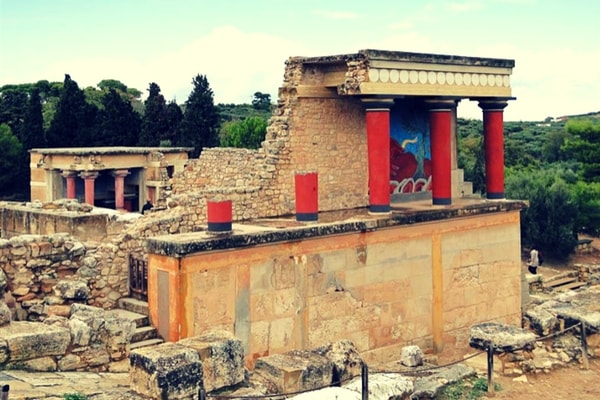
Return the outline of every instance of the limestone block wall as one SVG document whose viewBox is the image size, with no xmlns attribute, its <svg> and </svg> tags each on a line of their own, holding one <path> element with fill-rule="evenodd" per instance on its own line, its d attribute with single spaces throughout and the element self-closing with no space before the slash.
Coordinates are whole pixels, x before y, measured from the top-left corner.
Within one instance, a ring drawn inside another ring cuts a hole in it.
<svg viewBox="0 0 600 400">
<path fill-rule="evenodd" d="M 42 372 L 84 370 L 106 371 L 110 362 L 121 360 L 129 355 L 131 339 L 136 329 L 135 322 L 125 318 L 121 318 L 114 314 L 105 313 L 102 309 L 73 303 L 66 316 L 50 316 L 43 322 L 19 321 L 11 321 L 3 318 L 0 322 L 0 369 L 16 369 Z M 7 306 L 0 300 L 0 313 L 4 314 Z"/>
<path fill-rule="evenodd" d="M 308 81 L 319 79 L 312 74 L 305 77 L 302 65 L 290 60 L 286 65 L 283 85 L 280 89 L 278 105 L 269 121 L 266 138 L 259 150 L 211 148 L 204 149 L 198 160 L 190 160 L 183 172 L 174 175 L 171 196 L 163 201 L 168 207 L 189 205 L 191 195 L 208 198 L 217 197 L 233 201 L 233 220 L 239 220 L 293 214 L 295 210 L 295 193 L 294 180 L 295 174 L 309 171 L 318 173 L 319 197 L 319 210 L 323 211 L 353 208 L 366 206 L 368 201 L 367 151 L 366 142 L 365 113 L 358 99 L 336 97 L 314 98 L 298 97 L 297 87 Z M 201 203 L 196 213 L 203 223 L 205 204 Z"/>
<path fill-rule="evenodd" d="M 489 321 L 519 325 L 521 320 L 521 272 L 518 211 L 514 211 L 387 228 L 378 230 L 326 236 L 298 241 L 282 242 L 231 251 L 213 251 L 191 254 L 180 259 L 157 254 L 149 254 L 149 285 L 157 288 L 159 276 L 169 276 L 168 298 L 161 298 L 162 290 L 152 291 L 151 304 L 181 303 L 171 315 L 152 315 L 159 327 L 164 324 L 160 318 L 167 318 L 172 340 L 198 335 L 213 328 L 229 330 L 244 342 L 247 361 L 251 366 L 256 357 L 314 347 L 330 341 L 350 339 L 368 361 L 388 362 L 398 358 L 402 346 L 413 344 L 438 354 L 442 360 L 453 360 L 469 352 L 469 329 L 471 325 Z"/>
<path fill-rule="evenodd" d="M 26 235 L 16 236 L 9 239 L 0 239 L 0 291 L 16 321 L 42 321 L 51 316 L 64 316 L 68 315 L 71 304 L 77 303 L 93 305 L 107 308 L 114 305 L 119 298 L 128 291 L 127 270 L 122 272 L 118 249 L 90 244 L 88 248 L 84 243 L 66 234 L 53 235 Z"/>
</svg>

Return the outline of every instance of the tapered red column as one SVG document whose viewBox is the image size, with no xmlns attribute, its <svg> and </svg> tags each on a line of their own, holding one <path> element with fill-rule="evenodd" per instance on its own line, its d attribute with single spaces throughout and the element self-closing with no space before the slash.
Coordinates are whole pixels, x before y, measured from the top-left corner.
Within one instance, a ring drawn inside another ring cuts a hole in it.
<svg viewBox="0 0 600 400">
<path fill-rule="evenodd" d="M 486 188 L 486 198 L 492 200 L 504 199 L 504 140 L 503 111 L 507 104 L 505 101 L 480 101 L 479 104 L 483 111 L 483 121 L 485 160 Z"/>
<path fill-rule="evenodd" d="M 452 125 L 452 113 L 455 106 L 455 101 L 439 101 L 430 103 L 430 108 L 429 112 L 430 120 L 430 139 L 431 153 L 432 175 L 432 201 L 433 205 L 450 205 L 452 202 L 451 161 L 452 149 L 451 145 Z"/>
<path fill-rule="evenodd" d="M 376 104 L 369 104 L 366 108 L 366 118 L 368 157 L 369 197 L 369 211 L 372 213 L 387 213 L 391 210 L 390 203 L 390 107 L 394 102 L 381 102 Z"/>
<path fill-rule="evenodd" d="M 112 172 L 115 182 L 115 209 L 120 210 L 124 209 L 124 181 L 125 177 L 129 174 L 128 170 L 122 169 L 124 170 L 116 170 Z"/>
<path fill-rule="evenodd" d="M 99 173 L 95 171 L 87 171 L 81 173 L 80 176 L 84 180 L 85 194 L 85 203 L 89 204 L 94 206 L 95 194 L 94 190 L 95 190 L 94 184 L 97 177 L 98 177 Z"/>
<path fill-rule="evenodd" d="M 76 171 L 63 170 L 62 175 L 66 181 L 66 195 L 67 199 L 75 199 L 76 197 Z"/>
</svg>

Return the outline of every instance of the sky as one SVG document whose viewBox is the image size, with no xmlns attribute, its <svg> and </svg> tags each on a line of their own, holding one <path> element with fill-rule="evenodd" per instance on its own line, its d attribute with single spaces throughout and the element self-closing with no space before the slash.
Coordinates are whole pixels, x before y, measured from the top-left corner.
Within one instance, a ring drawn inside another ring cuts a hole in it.
<svg viewBox="0 0 600 400">
<path fill-rule="evenodd" d="M 212 0 L 0 0 L 0 85 L 36 82 L 42 80 L 62 82 L 66 73 L 82 88 L 96 85 L 104 79 L 115 79 L 146 94 L 151 82 L 157 83 L 166 99 L 182 104 L 189 96 L 195 75 L 205 75 L 214 94 L 215 103 L 251 103 L 255 92 L 269 93 L 275 103 L 287 58 L 295 56 L 320 56 L 355 53 L 363 49 L 371 49 L 510 59 L 516 60 L 511 79 L 513 100 L 505 110 L 505 121 L 540 121 L 546 118 L 600 111 L 600 3 L 596 0 L 336 0 Z M 476 102 L 465 100 L 458 105 L 458 117 L 480 119 L 483 115 Z"/>
</svg>

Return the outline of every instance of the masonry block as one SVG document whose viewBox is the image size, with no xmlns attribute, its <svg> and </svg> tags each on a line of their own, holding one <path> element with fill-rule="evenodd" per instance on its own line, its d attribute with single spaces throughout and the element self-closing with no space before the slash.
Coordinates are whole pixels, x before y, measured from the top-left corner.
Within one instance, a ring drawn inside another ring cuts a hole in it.
<svg viewBox="0 0 600 400">
<path fill-rule="evenodd" d="M 164 343 L 158 346 L 148 347 L 135 350 L 130 353 L 130 386 L 136 393 L 156 399 L 188 399 L 195 398 L 198 394 L 202 380 L 202 366 L 199 354 L 196 350 L 173 343 Z"/>
<path fill-rule="evenodd" d="M 310 351 L 293 351 L 283 354 L 277 354 L 261 358 L 256 361 L 255 368 L 255 372 L 275 385 L 279 393 L 289 393 L 320 388 L 330 385 L 332 382 L 334 365 L 330 360 L 325 357 Z"/>
<path fill-rule="evenodd" d="M 244 360 L 244 350 L 241 340 L 237 339 L 228 331 L 211 331 L 198 336 L 181 340 L 177 344 L 193 349 L 198 352 L 202 365 L 203 386 L 206 392 L 210 392 L 214 390 L 234 385 L 243 381 L 245 377 Z"/>
</svg>

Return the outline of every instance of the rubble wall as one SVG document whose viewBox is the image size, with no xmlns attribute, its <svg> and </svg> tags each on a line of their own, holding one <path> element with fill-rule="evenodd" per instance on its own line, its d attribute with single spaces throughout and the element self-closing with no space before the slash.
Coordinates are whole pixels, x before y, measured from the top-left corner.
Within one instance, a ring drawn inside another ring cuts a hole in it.
<svg viewBox="0 0 600 400">
<path fill-rule="evenodd" d="M 212 148 L 203 149 L 199 159 L 190 161 L 183 172 L 174 174 L 171 195 L 164 200 L 167 207 L 190 205 L 196 197 L 228 199 L 233 201 L 233 219 L 237 221 L 252 218 L 287 215 L 295 213 L 294 177 L 297 173 L 318 172 L 319 210 L 324 211 L 363 207 L 368 203 L 367 150 L 365 120 L 365 113 L 358 99 L 333 96 L 313 97 L 300 97 L 296 89 L 307 82 L 318 81 L 314 70 L 309 77 L 304 77 L 305 72 L 300 64 L 289 60 L 286 65 L 283 85 L 280 89 L 278 105 L 270 119 L 265 140 L 259 150 Z M 197 205 L 197 214 L 204 223 L 205 201 Z"/>
<path fill-rule="evenodd" d="M 181 307 L 169 317 L 169 326 L 181 326 L 181 337 L 194 336 L 213 328 L 229 330 L 244 343 L 248 363 L 262 356 L 313 347 L 325 342 L 346 339 L 351 340 L 368 361 L 387 362 L 398 358 L 402 346 L 414 344 L 439 354 L 441 359 L 455 360 L 469 351 L 469 326 L 488 321 L 519 325 L 521 320 L 521 265 L 519 251 L 519 213 L 514 211 L 474 217 L 461 218 L 340 235 L 329 235 L 305 240 L 274 243 L 228 251 L 212 251 L 190 254 L 182 258 L 149 254 L 149 288 L 158 287 L 158 274 L 171 276 L 172 293 L 179 293 L 180 300 L 161 298 L 161 290 L 151 290 L 149 304 L 162 304 L 180 301 Z M 160 325 L 164 315 L 150 315 Z"/>
</svg>

